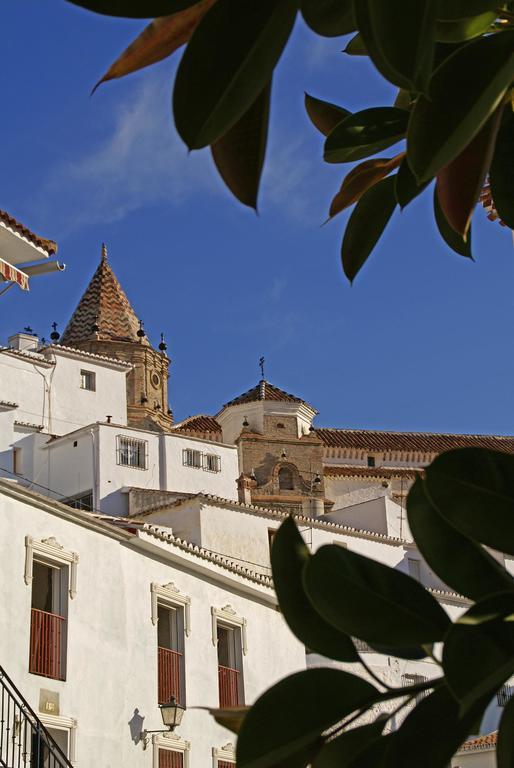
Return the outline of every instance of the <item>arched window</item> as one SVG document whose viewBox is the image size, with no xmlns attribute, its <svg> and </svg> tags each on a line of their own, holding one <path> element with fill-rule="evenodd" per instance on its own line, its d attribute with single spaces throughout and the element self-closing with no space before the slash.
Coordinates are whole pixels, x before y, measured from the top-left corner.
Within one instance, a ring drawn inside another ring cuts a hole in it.
<svg viewBox="0 0 514 768">
<path fill-rule="evenodd" d="M 278 475 L 279 485 L 279 490 L 294 490 L 293 474 L 291 469 L 287 467 L 282 467 L 279 471 Z"/>
</svg>

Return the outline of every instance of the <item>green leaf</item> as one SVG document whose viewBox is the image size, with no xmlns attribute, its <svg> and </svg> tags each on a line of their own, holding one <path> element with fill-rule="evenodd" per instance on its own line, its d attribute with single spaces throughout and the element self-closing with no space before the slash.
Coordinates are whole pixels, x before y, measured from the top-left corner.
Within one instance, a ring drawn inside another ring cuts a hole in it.
<svg viewBox="0 0 514 768">
<path fill-rule="evenodd" d="M 434 187 L 434 218 L 440 234 L 443 239 L 450 248 L 458 254 L 472 259 L 471 246 L 471 225 L 468 229 L 466 240 L 451 227 L 442 211 L 439 201 L 436 189 Z"/>
<path fill-rule="evenodd" d="M 343 52 L 349 55 L 361 56 L 362 55 L 368 55 L 368 52 L 365 46 L 362 36 L 358 33 L 349 41 L 345 48 Z"/>
<path fill-rule="evenodd" d="M 501 102 L 514 75 L 514 30 L 507 30 L 496 34 L 480 38 L 459 48 L 438 67 L 431 79 L 429 97 L 419 96 L 411 113 L 407 138 L 409 163 L 419 183 L 425 181 L 437 174 L 440 169 L 452 161 L 471 141 Z"/>
<path fill-rule="evenodd" d="M 464 717 L 459 716 L 459 705 L 446 686 L 440 685 L 427 697 L 422 699 L 409 714 L 395 735 L 386 756 L 386 768 L 397 768 L 412 765 L 412 759 L 414 754 L 416 768 L 447 768 L 454 754 L 469 735 L 473 723 L 480 709 L 478 706 L 473 712 Z M 480 705 L 485 709 L 487 701 Z"/>
<path fill-rule="evenodd" d="M 500 720 L 497 747 L 497 768 L 513 768 L 514 764 L 514 697 L 512 697 L 507 704 Z"/>
<path fill-rule="evenodd" d="M 310 119 L 314 126 L 327 137 L 331 132 L 343 119 L 351 114 L 351 112 L 337 105 L 316 98 L 305 93 L 305 108 Z"/>
<path fill-rule="evenodd" d="M 501 220 L 514 230 L 514 116 L 511 111 L 506 110 L 506 117 L 499 131 L 490 170 L 491 194 L 495 208 Z"/>
<path fill-rule="evenodd" d="M 437 15 L 437 19 L 448 20 L 454 20 L 479 15 L 485 12 L 495 10 L 505 4 L 494 0 L 444 0 L 438 4 Z"/>
<path fill-rule="evenodd" d="M 113 16 L 135 18 L 151 18 L 169 15 L 194 5 L 198 0 L 67 0 L 71 3 L 101 14 Z"/>
<path fill-rule="evenodd" d="M 426 469 L 426 486 L 431 499 L 442 516 L 452 525 L 467 536 L 500 551 L 514 555 L 514 456 L 481 448 L 463 448 L 441 454 Z"/>
<path fill-rule="evenodd" d="M 446 637 L 443 652 L 443 665 L 447 683 L 455 697 L 460 701 L 460 712 L 468 713 L 476 703 L 484 698 L 489 700 L 496 691 L 514 672 L 514 594 L 510 592 L 488 597 L 483 601 L 475 605 L 452 626 Z"/>
<path fill-rule="evenodd" d="M 474 600 L 479 600 L 490 594 L 506 590 L 514 591 L 514 580 L 494 558 L 476 542 L 460 533 L 443 518 L 428 497 L 422 478 L 417 478 L 409 493 L 407 501 L 407 511 L 408 523 L 419 550 L 428 564 L 445 583 L 459 593 Z"/>
<path fill-rule="evenodd" d="M 314 31 L 321 36 L 330 37 L 344 35 L 352 32 L 356 30 L 356 26 L 353 9 L 353 0 L 302 0 L 301 7 L 302 14 L 307 25 Z"/>
<path fill-rule="evenodd" d="M 427 653 L 424 647 L 418 645 L 408 646 L 397 646 L 385 645 L 374 643 L 369 646 L 379 653 L 389 656 L 393 656 L 404 659 L 413 660 L 420 660 L 427 657 Z"/>
<path fill-rule="evenodd" d="M 432 68 L 435 28 L 435 12 L 436 4 L 431 0 L 387 0 L 355 0 L 354 5 L 358 28 L 370 57 L 377 68 L 386 79 L 401 88 L 417 91 L 426 91 Z"/>
<path fill-rule="evenodd" d="M 227 133 L 211 146 L 211 152 L 217 168 L 225 183 L 239 201 L 246 205 L 256 209 L 259 187 L 266 149 L 268 130 L 271 87 L 271 81 L 245 114 L 231 127 Z"/>
<path fill-rule="evenodd" d="M 324 668 L 314 668 L 289 676 L 264 693 L 255 703 L 245 718 L 237 742 L 237 768 L 270 768 L 295 755 L 299 755 L 321 745 L 321 733 L 354 711 L 370 705 L 381 696 L 374 687 L 361 678 L 339 670 Z"/>
<path fill-rule="evenodd" d="M 362 159 L 374 154 L 396 143 L 404 137 L 408 120 L 408 112 L 395 107 L 378 107 L 364 110 L 350 115 L 342 120 L 329 135 L 325 143 L 324 154 L 324 160 L 331 163 L 348 162 Z"/>
<path fill-rule="evenodd" d="M 173 107 L 177 130 L 190 149 L 197 149 L 217 141 L 246 113 L 270 80 L 292 30 L 297 12 L 297 0 L 218 0 L 205 16 L 196 29 L 183 55 L 176 75 L 173 98 Z"/>
<path fill-rule="evenodd" d="M 396 199 L 401 209 L 405 207 L 427 187 L 431 180 L 424 182 L 419 186 L 410 168 L 406 158 L 405 157 L 400 166 L 396 176 L 395 191 Z"/>
<path fill-rule="evenodd" d="M 237 734 L 241 729 L 243 721 L 247 714 L 250 708 L 249 706 L 238 706 L 240 707 L 222 708 L 196 707 L 196 709 L 206 709 L 209 713 L 216 721 L 220 725 Z"/>
<path fill-rule="evenodd" d="M 447 615 L 437 602 L 423 586 L 406 574 L 352 551 L 333 545 L 325 545 L 316 552 L 304 570 L 304 582 L 308 596 L 318 612 L 335 627 L 366 642 L 390 645 L 428 644 L 441 640 L 450 623 Z"/>
<path fill-rule="evenodd" d="M 495 21 L 497 14 L 494 12 L 487 12 L 476 16 L 472 16 L 456 20 L 448 21 L 438 21 L 436 25 L 436 40 L 443 42 L 463 42 L 474 38 L 485 33 Z"/>
<path fill-rule="evenodd" d="M 307 648 L 329 658 L 341 661 L 354 662 L 360 660 L 350 637 L 336 629 L 328 623 L 314 610 L 304 590 L 302 579 L 302 573 L 311 556 L 292 518 L 287 518 L 274 536 L 271 559 L 275 590 L 283 616 L 291 630 Z"/>
<path fill-rule="evenodd" d="M 354 765 L 355 760 L 372 744 L 379 740 L 387 720 L 387 716 L 382 716 L 370 724 L 350 729 L 332 741 L 328 742 L 320 751 L 312 763 L 312 768 L 348 768 Z"/>
<path fill-rule="evenodd" d="M 349 218 L 342 241 L 341 254 L 343 269 L 348 279 L 352 282 L 368 258 L 383 232 L 396 207 L 396 201 L 394 192 L 395 184 L 395 175 L 379 181 L 362 195 Z"/>
</svg>

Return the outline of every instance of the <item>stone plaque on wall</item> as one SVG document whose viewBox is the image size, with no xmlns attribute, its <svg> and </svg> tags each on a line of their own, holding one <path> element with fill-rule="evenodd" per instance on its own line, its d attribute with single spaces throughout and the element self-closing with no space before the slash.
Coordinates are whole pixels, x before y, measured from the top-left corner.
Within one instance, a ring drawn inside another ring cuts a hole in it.
<svg viewBox="0 0 514 768">
<path fill-rule="evenodd" d="M 59 693 L 44 689 L 40 689 L 39 706 L 39 711 L 44 714 L 57 716 L 60 715 Z"/>
</svg>

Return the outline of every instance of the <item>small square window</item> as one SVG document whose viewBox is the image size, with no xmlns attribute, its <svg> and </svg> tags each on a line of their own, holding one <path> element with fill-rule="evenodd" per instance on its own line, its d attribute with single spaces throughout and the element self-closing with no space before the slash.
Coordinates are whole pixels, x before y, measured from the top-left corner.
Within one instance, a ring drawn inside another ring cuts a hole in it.
<svg viewBox="0 0 514 768">
<path fill-rule="evenodd" d="M 81 370 L 80 373 L 80 388 L 85 390 L 94 391 L 96 390 L 96 375 L 93 371 Z"/>
<path fill-rule="evenodd" d="M 218 455 L 214 454 L 203 454 L 204 461 L 203 468 L 207 471 L 216 473 L 221 471 L 221 459 Z"/>
<path fill-rule="evenodd" d="M 369 455 L 367 457 L 367 465 L 369 468 L 373 468 L 377 465 L 376 464 L 375 456 Z"/>
<path fill-rule="evenodd" d="M 148 441 L 119 435 L 117 437 L 117 464 L 119 465 L 146 470 L 148 462 Z"/>
<path fill-rule="evenodd" d="M 192 449 L 183 449 L 183 465 L 186 466 L 196 468 L 202 468 L 202 455 L 200 451 Z"/>
</svg>

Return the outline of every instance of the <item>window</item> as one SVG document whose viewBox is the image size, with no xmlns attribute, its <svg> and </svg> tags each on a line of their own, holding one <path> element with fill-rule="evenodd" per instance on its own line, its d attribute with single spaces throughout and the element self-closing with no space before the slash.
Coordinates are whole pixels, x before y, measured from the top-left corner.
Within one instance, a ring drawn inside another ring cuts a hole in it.
<svg viewBox="0 0 514 768">
<path fill-rule="evenodd" d="M 202 466 L 202 454 L 200 451 L 191 449 L 183 449 L 183 465 L 188 467 L 201 468 Z"/>
<path fill-rule="evenodd" d="M 152 738 L 153 748 L 153 768 L 188 768 L 189 760 L 190 743 L 181 739 L 176 732 L 167 732 L 163 733 L 154 734 Z"/>
<path fill-rule="evenodd" d="M 22 474 L 22 449 L 15 446 L 12 450 L 12 472 L 15 474 Z"/>
<path fill-rule="evenodd" d="M 374 468 L 376 465 L 376 461 L 375 456 L 369 455 L 367 457 L 367 466 L 370 468 Z"/>
<path fill-rule="evenodd" d="M 276 535 L 277 529 L 268 529 L 268 543 L 270 558 L 271 556 L 272 548 L 275 535 Z"/>
<path fill-rule="evenodd" d="M 502 707 L 506 706 L 514 691 L 513 687 L 505 684 L 497 691 L 497 700 L 498 706 Z"/>
<path fill-rule="evenodd" d="M 231 742 L 229 742 L 220 748 L 212 748 L 213 768 L 235 768 L 236 763 L 235 748 Z"/>
<path fill-rule="evenodd" d="M 214 454 L 203 454 L 204 463 L 203 461 L 203 467 L 206 471 L 213 472 L 221 472 L 221 459 L 218 455 Z"/>
<path fill-rule="evenodd" d="M 117 465 L 146 470 L 148 462 L 148 441 L 119 435 L 117 437 Z"/>
<path fill-rule="evenodd" d="M 93 511 L 93 497 L 92 490 L 86 492 L 63 501 L 67 505 L 75 509 L 79 509 L 87 511 Z"/>
<path fill-rule="evenodd" d="M 158 750 L 159 757 L 158 760 L 158 764 L 159 768 L 183 768 L 184 764 L 183 753 L 179 752 L 169 749 L 162 749 L 162 748 Z"/>
<path fill-rule="evenodd" d="M 221 609 L 211 608 L 212 620 L 212 634 L 213 644 L 217 646 L 218 656 L 218 676 L 220 707 L 240 706 L 244 704 L 243 657 L 247 653 L 246 630 L 246 620 L 237 616 L 233 608 L 228 605 Z"/>
<path fill-rule="evenodd" d="M 96 375 L 93 371 L 81 370 L 80 373 L 80 388 L 86 390 L 95 391 L 96 387 Z"/>
<path fill-rule="evenodd" d="M 292 470 L 288 467 L 281 467 L 278 474 L 279 486 L 279 490 L 294 490 L 293 475 Z"/>
<path fill-rule="evenodd" d="M 66 645 L 67 623 L 66 619 L 67 609 L 66 591 L 67 583 L 67 567 L 34 560 L 32 567 L 32 587 L 29 672 L 55 679 L 64 680 L 66 676 Z"/>
<path fill-rule="evenodd" d="M 158 605 L 158 624 L 157 628 L 158 640 L 158 704 L 168 703 L 173 696 L 179 704 L 185 705 L 184 678 L 184 630 L 183 609 L 179 607 L 174 607 L 162 605 Z"/>
<path fill-rule="evenodd" d="M 420 581 L 421 577 L 420 570 L 420 561 L 416 558 L 408 558 L 407 563 L 408 561 L 408 571 L 410 576 L 419 581 Z"/>
<path fill-rule="evenodd" d="M 76 745 L 76 735 L 77 721 L 73 718 L 49 715 L 40 715 L 41 721 L 57 746 L 73 765 L 75 761 Z M 41 748 L 41 741 L 38 746 L 37 738 L 32 741 L 32 759 L 34 768 L 53 768 L 59 764 L 55 757 L 51 756 L 46 747 Z M 39 753 L 39 764 L 37 758 Z"/>
</svg>

